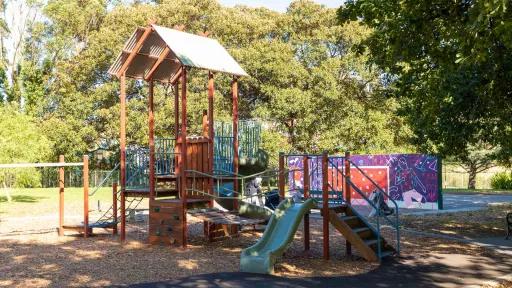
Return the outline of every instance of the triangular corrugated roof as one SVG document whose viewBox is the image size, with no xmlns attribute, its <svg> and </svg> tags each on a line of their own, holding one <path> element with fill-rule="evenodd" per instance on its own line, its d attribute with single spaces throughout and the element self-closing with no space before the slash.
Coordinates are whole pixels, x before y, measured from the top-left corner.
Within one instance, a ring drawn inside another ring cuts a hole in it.
<svg viewBox="0 0 512 288">
<path fill-rule="evenodd" d="M 157 70 L 152 73 L 152 79 L 163 82 L 169 82 L 178 72 L 181 65 L 217 72 L 225 73 L 237 76 L 249 76 L 243 69 L 217 40 L 180 31 L 155 25 L 151 25 L 152 31 L 143 42 L 126 69 L 125 73 L 127 77 L 138 79 L 143 79 L 162 55 L 167 46 L 170 51 L 159 65 Z M 126 43 L 122 51 L 109 69 L 109 73 L 116 76 L 134 50 L 137 48 L 137 43 L 142 37 L 147 28 L 138 28 L 131 36 Z"/>
</svg>

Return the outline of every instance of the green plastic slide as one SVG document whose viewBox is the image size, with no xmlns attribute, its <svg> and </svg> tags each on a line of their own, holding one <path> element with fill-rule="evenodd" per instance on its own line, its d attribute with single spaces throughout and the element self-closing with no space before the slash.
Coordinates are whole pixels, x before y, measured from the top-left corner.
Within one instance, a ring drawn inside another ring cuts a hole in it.
<svg viewBox="0 0 512 288">
<path fill-rule="evenodd" d="M 242 251 L 240 262 L 240 269 L 242 272 L 261 273 L 272 274 L 274 269 L 274 265 L 276 261 L 283 253 L 294 239 L 294 235 L 304 215 L 316 206 L 313 199 L 309 199 L 303 203 L 295 203 L 290 198 L 281 202 L 270 219 L 262 237 L 256 244 Z"/>
</svg>

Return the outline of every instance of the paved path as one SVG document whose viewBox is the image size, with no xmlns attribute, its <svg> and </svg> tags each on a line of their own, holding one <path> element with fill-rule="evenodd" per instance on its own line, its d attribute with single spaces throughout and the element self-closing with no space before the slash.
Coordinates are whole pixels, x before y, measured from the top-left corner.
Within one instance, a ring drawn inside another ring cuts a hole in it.
<svg viewBox="0 0 512 288">
<path fill-rule="evenodd" d="M 477 256 L 454 254 L 429 253 L 428 255 L 418 255 L 413 258 L 404 258 L 397 260 L 392 259 L 384 262 L 379 268 L 368 273 L 351 276 L 324 278 L 314 278 L 290 279 L 267 275 L 234 272 L 230 273 L 224 273 L 204 274 L 161 282 L 135 284 L 129 287 L 228 287 L 232 288 L 241 287 L 292 287 L 296 288 L 307 287 L 350 287 L 354 288 L 365 287 L 393 288 L 408 287 L 477 287 L 490 281 L 502 278 L 512 272 L 512 261 L 510 257 L 498 259 L 481 256 Z"/>
</svg>

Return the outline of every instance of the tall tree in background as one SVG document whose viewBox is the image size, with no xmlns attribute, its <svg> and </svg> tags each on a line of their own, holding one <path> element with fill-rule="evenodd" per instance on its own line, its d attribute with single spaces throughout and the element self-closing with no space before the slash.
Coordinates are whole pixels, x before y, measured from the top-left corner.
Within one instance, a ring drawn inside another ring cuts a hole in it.
<svg viewBox="0 0 512 288">
<path fill-rule="evenodd" d="M 472 165 L 484 155 L 487 162 L 495 159 L 510 163 L 512 148 L 512 91 L 510 87 L 512 75 L 512 12 L 509 1 L 407 1 L 349 0 L 338 11 L 339 20 L 344 23 L 358 19 L 373 30 L 370 36 L 361 43 L 359 50 L 369 51 L 369 62 L 379 66 L 391 81 L 389 92 L 400 100 L 402 114 L 406 116 L 414 132 L 414 143 L 424 151 L 439 153 L 465 162 L 471 173 L 475 173 L 477 166 Z M 475 149 L 490 150 L 494 153 L 475 153 Z M 473 155 L 480 155 L 477 160 Z"/>
</svg>

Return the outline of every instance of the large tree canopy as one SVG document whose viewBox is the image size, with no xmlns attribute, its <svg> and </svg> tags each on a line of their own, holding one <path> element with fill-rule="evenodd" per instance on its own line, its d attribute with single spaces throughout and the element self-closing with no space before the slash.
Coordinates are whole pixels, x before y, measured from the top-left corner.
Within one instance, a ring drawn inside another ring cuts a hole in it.
<svg viewBox="0 0 512 288">
<path fill-rule="evenodd" d="M 414 132 L 414 143 L 426 151 L 438 153 L 447 156 L 453 156 L 460 160 L 468 161 L 476 147 L 497 151 L 487 156 L 507 161 L 511 157 L 512 149 L 512 91 L 509 86 L 512 81 L 512 8 L 509 1 L 445 1 L 391 0 L 387 1 L 373 0 L 348 0 L 337 12 L 342 23 L 359 20 L 372 30 L 371 35 L 360 44 L 357 51 L 366 51 L 370 56 L 369 61 L 383 70 L 383 77 L 389 83 L 388 92 L 399 99 L 401 106 L 401 113 L 406 116 Z"/>
<path fill-rule="evenodd" d="M 49 0 L 43 8 L 44 18 L 31 24 L 24 46 L 24 55 L 20 75 L 23 75 L 22 94 L 18 99 L 25 112 L 38 118 L 54 144 L 54 155 L 64 154 L 70 159 L 102 143 L 114 143 L 119 134 L 119 85 L 117 80 L 107 74 L 107 70 L 126 40 L 136 27 L 147 25 L 149 19 L 155 20 L 159 25 L 170 27 L 183 25 L 186 32 L 197 33 L 208 31 L 210 36 L 219 40 L 251 76 L 240 80 L 240 113 L 243 118 L 258 118 L 266 122 L 269 129 L 264 147 L 271 154 L 280 149 L 310 151 L 351 149 L 356 152 L 397 152 L 404 149 L 409 132 L 402 118 L 395 115 L 397 100 L 384 98 L 379 72 L 364 65 L 368 55 L 356 53 L 351 49 L 370 35 L 371 30 L 354 20 L 341 25 L 337 22 L 336 11 L 306 0 L 292 1 L 286 13 L 278 13 L 267 9 L 238 6 L 232 8 L 224 7 L 214 0 L 137 1 L 133 3 L 103 0 L 91 1 Z M 130 143 L 146 144 L 147 140 L 147 88 L 138 81 L 128 81 L 128 139 Z M 207 107 L 206 86 L 206 73 L 193 70 L 190 75 L 188 108 L 191 133 L 199 133 L 202 111 Z M 156 110 L 156 134 L 169 136 L 173 126 L 172 88 L 158 85 L 155 92 Z M 228 77 L 217 75 L 216 80 L 215 119 L 230 120 L 231 106 Z M 276 147 L 268 143 L 285 143 Z"/>
</svg>

